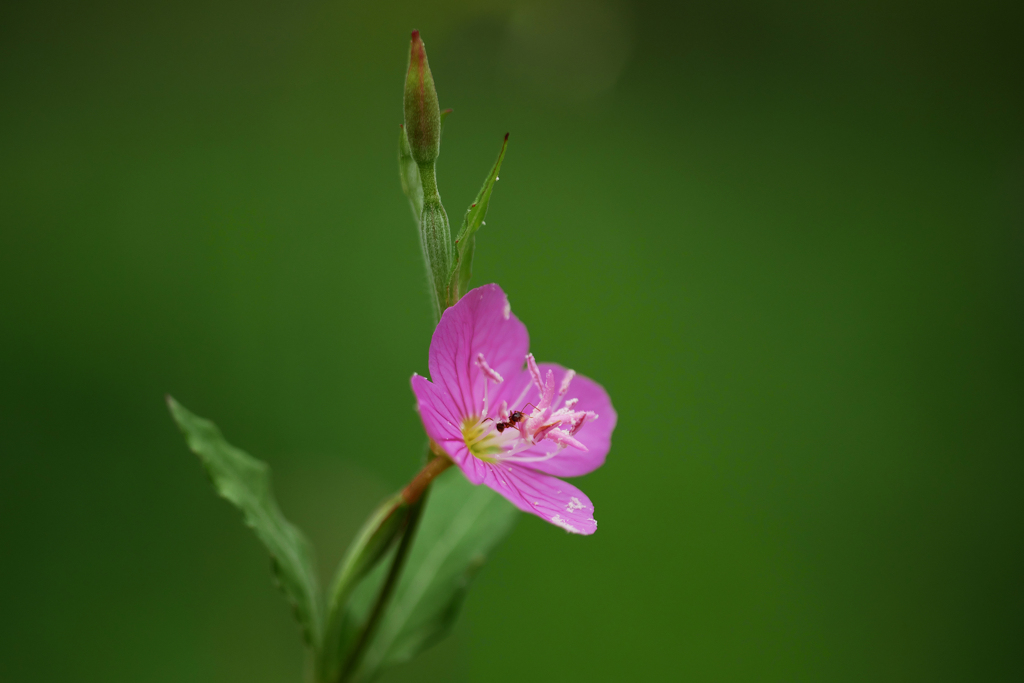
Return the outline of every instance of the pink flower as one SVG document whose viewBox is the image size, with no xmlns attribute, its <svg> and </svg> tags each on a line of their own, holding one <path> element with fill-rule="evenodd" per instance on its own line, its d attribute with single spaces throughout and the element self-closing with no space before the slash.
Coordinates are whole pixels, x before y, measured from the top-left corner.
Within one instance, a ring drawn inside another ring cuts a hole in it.
<svg viewBox="0 0 1024 683">
<path fill-rule="evenodd" d="M 578 488 L 557 478 L 585 475 L 604 463 L 617 417 L 606 391 L 594 381 L 554 364 L 538 364 L 530 353 L 527 329 L 512 313 L 506 296 L 499 286 L 491 284 L 471 290 L 457 303 L 445 311 L 432 337 L 429 353 L 429 369 L 432 381 L 414 374 L 411 381 L 426 433 L 447 453 L 473 484 L 486 484 L 520 508 L 574 533 L 591 534 L 596 530 L 593 504 Z"/>
</svg>

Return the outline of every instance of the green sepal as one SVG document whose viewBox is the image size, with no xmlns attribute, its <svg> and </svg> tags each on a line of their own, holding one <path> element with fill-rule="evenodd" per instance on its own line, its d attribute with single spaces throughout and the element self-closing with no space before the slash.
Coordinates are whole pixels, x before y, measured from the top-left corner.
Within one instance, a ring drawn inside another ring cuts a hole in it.
<svg viewBox="0 0 1024 683">
<path fill-rule="evenodd" d="M 404 126 L 401 125 L 399 143 L 399 169 L 403 192 L 409 200 L 415 219 L 418 225 L 422 213 L 424 194 L 418 166 L 412 156 Z"/>
<path fill-rule="evenodd" d="M 461 228 L 455 243 L 456 249 L 455 257 L 449 282 L 449 300 L 452 305 L 466 293 L 472 273 L 472 262 L 475 249 L 475 235 L 485 219 L 494 185 L 498 178 L 498 174 L 507 148 L 508 134 L 506 134 L 498 157 L 472 205 L 467 210 Z"/>
<path fill-rule="evenodd" d="M 291 603 L 295 617 L 301 625 L 306 642 L 316 651 L 322 642 L 323 623 L 322 600 L 311 547 L 300 531 L 283 516 L 273 496 L 268 465 L 226 442 L 214 423 L 193 414 L 168 395 L 167 402 L 172 416 L 185 436 L 189 447 L 201 460 L 217 492 L 241 511 L 245 521 L 270 553 L 273 571 L 279 587 Z"/>
<path fill-rule="evenodd" d="M 360 582 L 379 562 L 392 547 L 395 541 L 405 529 L 408 519 L 409 507 L 400 493 L 387 499 L 371 514 L 350 546 L 338 570 L 331 588 L 323 646 L 318 664 L 318 679 L 322 681 L 336 681 L 339 677 L 353 642 L 356 632 L 345 624 L 346 609 L 351 595 Z"/>
<path fill-rule="evenodd" d="M 418 164 L 412 155 L 404 127 L 399 138 L 399 168 L 403 191 L 409 199 L 417 223 L 420 242 L 435 319 L 439 321 L 441 313 L 454 301 L 449 301 L 449 282 L 452 270 L 452 248 L 449 221 L 437 190 L 435 168 L 433 164 Z"/>
<path fill-rule="evenodd" d="M 437 478 L 431 486 L 429 503 L 426 507 L 405 568 L 382 621 L 353 679 L 362 682 L 371 680 L 385 667 L 406 661 L 447 635 L 453 626 L 472 580 L 484 563 L 487 555 L 510 531 L 518 517 L 518 510 L 489 487 L 472 485 L 462 473 L 453 468 Z M 363 585 L 382 581 L 383 572 L 373 572 Z"/>
<path fill-rule="evenodd" d="M 446 308 L 454 302 L 449 300 L 449 277 L 453 255 L 449 220 L 436 190 L 435 168 L 431 165 L 420 165 L 420 177 L 423 182 L 425 199 L 419 225 L 419 235 L 436 321 Z"/>
</svg>

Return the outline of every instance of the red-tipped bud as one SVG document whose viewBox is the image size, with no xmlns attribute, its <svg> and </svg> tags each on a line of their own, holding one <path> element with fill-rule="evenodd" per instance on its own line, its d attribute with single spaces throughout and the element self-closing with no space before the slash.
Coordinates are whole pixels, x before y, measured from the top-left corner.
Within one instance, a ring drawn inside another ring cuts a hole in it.
<svg viewBox="0 0 1024 683">
<path fill-rule="evenodd" d="M 414 160 L 419 164 L 430 164 L 437 158 L 439 152 L 441 121 L 437 95 L 427 59 L 425 48 L 418 31 L 412 31 L 410 53 L 404 99 L 405 129 Z"/>
</svg>

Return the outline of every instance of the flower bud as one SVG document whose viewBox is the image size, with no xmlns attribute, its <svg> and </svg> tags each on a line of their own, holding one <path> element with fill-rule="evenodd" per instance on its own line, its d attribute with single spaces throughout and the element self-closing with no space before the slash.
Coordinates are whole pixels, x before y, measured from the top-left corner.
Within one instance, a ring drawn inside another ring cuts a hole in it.
<svg viewBox="0 0 1024 683">
<path fill-rule="evenodd" d="M 404 98 L 405 129 L 414 160 L 420 165 L 433 163 L 438 156 L 440 141 L 441 119 L 437 95 L 428 63 L 424 45 L 418 31 L 413 31 L 411 37 L 410 56 Z"/>
</svg>

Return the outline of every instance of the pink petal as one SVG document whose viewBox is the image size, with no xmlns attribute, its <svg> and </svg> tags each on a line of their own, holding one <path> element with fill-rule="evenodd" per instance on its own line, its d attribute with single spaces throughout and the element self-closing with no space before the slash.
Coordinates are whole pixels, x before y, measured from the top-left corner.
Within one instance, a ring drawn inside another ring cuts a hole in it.
<svg viewBox="0 0 1024 683">
<path fill-rule="evenodd" d="M 532 409 L 525 406 L 529 399 L 523 398 L 524 394 L 536 393 L 532 388 L 532 384 L 528 371 L 520 369 L 510 375 L 506 374 L 504 383 L 496 386 L 492 384 L 489 388 L 489 401 L 490 405 L 489 416 L 496 417 L 502 401 L 507 402 L 510 411 L 523 410 L 528 414 Z"/>
<path fill-rule="evenodd" d="M 510 311 L 507 297 L 497 284 L 488 284 L 469 291 L 456 304 L 445 311 L 432 337 L 429 353 L 429 369 L 432 381 L 446 391 L 456 412 L 461 416 L 478 415 L 482 408 L 484 373 L 476 363 L 477 354 L 482 352 L 488 365 L 507 380 L 521 370 L 529 347 L 529 337 L 525 326 Z"/>
<path fill-rule="evenodd" d="M 598 415 L 597 419 L 588 419 L 583 427 L 573 437 L 587 447 L 587 452 L 568 447 L 550 459 L 540 462 L 522 464 L 527 467 L 559 477 L 582 476 L 600 467 L 604 462 L 610 448 L 611 436 L 617 421 L 617 415 L 606 392 L 601 385 L 585 376 L 577 374 L 572 378 L 565 399 L 578 398 L 579 400 L 574 409 L 580 411 L 593 411 Z M 554 443 L 547 441 L 520 453 L 521 457 L 538 457 L 555 451 L 557 447 Z M 552 370 L 557 384 L 561 383 L 568 370 L 556 364 L 544 363 L 540 365 L 542 371 Z M 539 400 L 538 391 L 532 388 L 528 400 Z"/>
<path fill-rule="evenodd" d="M 461 423 L 461 417 L 452 410 L 452 403 L 450 397 L 445 390 L 433 384 L 422 376 L 414 374 L 411 379 L 412 389 L 417 400 L 417 408 L 419 412 L 428 436 L 442 446 L 451 441 L 457 441 L 462 442 Z"/>
<path fill-rule="evenodd" d="M 576 487 L 562 480 L 517 466 L 504 464 L 488 464 L 488 471 L 483 483 L 496 491 L 522 511 L 534 514 L 571 532 L 586 535 L 593 534 L 598 526 L 594 518 L 594 508 L 589 498 Z"/>
<path fill-rule="evenodd" d="M 455 414 L 451 397 L 446 391 L 419 375 L 413 375 L 411 382 L 413 391 L 417 399 L 417 407 L 427 435 L 443 449 L 462 470 L 468 479 L 475 484 L 482 483 L 486 474 L 485 464 L 470 453 L 464 441 L 461 429 L 461 416 Z"/>
</svg>

